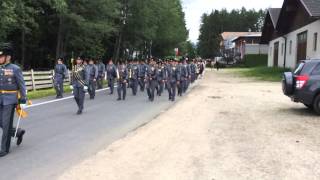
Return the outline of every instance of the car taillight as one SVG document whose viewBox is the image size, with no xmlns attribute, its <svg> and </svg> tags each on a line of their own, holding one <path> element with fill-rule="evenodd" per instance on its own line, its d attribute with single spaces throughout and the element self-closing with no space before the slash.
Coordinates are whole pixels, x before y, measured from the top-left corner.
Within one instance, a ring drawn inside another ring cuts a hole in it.
<svg viewBox="0 0 320 180">
<path fill-rule="evenodd" d="M 309 79 L 309 76 L 305 75 L 300 75 L 302 76 L 296 76 L 296 88 L 298 89 L 302 89 L 307 83 Z"/>
</svg>

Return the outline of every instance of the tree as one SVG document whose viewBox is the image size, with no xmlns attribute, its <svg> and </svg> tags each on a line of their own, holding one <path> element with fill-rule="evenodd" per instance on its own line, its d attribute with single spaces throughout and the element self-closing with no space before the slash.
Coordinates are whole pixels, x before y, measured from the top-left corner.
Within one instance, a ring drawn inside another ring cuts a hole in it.
<svg viewBox="0 0 320 180">
<path fill-rule="evenodd" d="M 251 31 L 256 32 L 261 31 L 263 24 L 264 16 L 266 11 L 260 10 L 259 11 L 253 10 L 248 10 L 244 8 L 238 10 L 233 10 L 229 12 L 225 9 L 219 10 L 221 11 L 216 10 L 208 14 L 203 14 L 201 22 L 200 33 L 198 45 L 199 55 L 204 58 L 212 58 L 219 55 L 220 42 L 221 40 L 220 34 L 225 31 L 236 32 L 244 32 Z"/>
</svg>

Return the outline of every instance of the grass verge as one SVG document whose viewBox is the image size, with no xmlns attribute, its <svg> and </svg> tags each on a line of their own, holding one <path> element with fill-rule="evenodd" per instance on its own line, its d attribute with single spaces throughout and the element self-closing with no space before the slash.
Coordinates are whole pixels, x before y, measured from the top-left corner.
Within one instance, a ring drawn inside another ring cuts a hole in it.
<svg viewBox="0 0 320 180">
<path fill-rule="evenodd" d="M 32 91 L 28 92 L 28 99 L 32 100 L 46 97 L 51 96 L 55 96 L 56 94 L 55 89 L 53 88 L 49 88 L 51 89 L 45 89 L 34 91 Z M 72 91 L 69 86 L 65 86 L 64 88 L 64 92 L 67 93 Z"/>
<path fill-rule="evenodd" d="M 231 71 L 239 74 L 242 76 L 246 77 L 250 77 L 254 78 L 258 80 L 267 81 L 277 82 L 281 81 L 283 72 L 287 72 L 292 70 L 288 69 L 272 67 L 254 67 L 250 68 L 230 68 Z"/>
</svg>

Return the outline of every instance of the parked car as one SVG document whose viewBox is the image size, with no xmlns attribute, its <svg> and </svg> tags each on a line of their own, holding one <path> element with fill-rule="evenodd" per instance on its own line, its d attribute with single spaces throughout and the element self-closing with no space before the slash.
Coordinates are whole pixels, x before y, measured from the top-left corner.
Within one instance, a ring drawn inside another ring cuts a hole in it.
<svg viewBox="0 0 320 180">
<path fill-rule="evenodd" d="M 282 85 L 283 92 L 286 96 L 290 97 L 293 102 L 303 103 L 307 107 L 314 110 L 318 114 L 320 115 L 320 60 L 304 60 L 299 64 L 294 72 L 286 72 L 283 74 Z"/>
</svg>

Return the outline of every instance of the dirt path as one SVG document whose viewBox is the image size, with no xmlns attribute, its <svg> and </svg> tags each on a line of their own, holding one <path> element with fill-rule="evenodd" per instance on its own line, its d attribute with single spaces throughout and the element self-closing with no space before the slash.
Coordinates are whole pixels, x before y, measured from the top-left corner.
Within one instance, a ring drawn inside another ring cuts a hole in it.
<svg viewBox="0 0 320 180">
<path fill-rule="evenodd" d="M 98 154 L 66 172 L 60 179 L 65 180 L 77 179 L 82 180 L 94 179 L 111 180 L 217 180 L 232 179 L 273 180 L 286 179 L 291 180 L 295 179 L 299 180 L 320 179 L 320 118 L 307 109 L 302 105 L 292 103 L 288 98 L 282 95 L 280 83 L 258 82 L 244 78 L 240 78 L 227 72 L 209 72 L 196 88 L 172 108 L 157 118 L 152 122 L 113 144 Z"/>
</svg>

